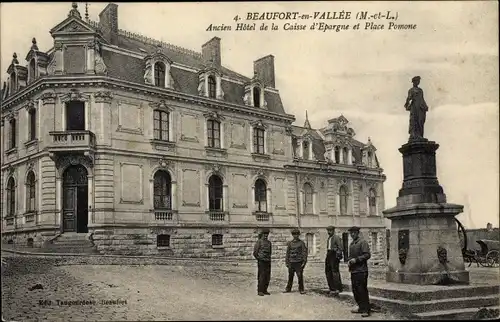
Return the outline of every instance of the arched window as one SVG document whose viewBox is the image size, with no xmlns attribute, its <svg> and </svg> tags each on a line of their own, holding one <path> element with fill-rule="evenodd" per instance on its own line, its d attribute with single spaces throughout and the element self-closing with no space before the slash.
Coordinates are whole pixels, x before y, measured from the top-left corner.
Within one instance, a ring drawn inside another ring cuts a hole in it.
<svg viewBox="0 0 500 322">
<path fill-rule="evenodd" d="M 153 126 L 154 132 L 154 139 L 157 140 L 165 141 L 169 141 L 169 112 L 157 110 L 155 110 L 154 113 L 154 122 Z"/>
<path fill-rule="evenodd" d="M 303 141 L 303 159 L 305 160 L 309 160 L 309 142 L 307 141 Z"/>
<path fill-rule="evenodd" d="M 16 121 L 13 117 L 9 122 L 10 126 L 10 134 L 9 149 L 12 149 L 16 147 L 16 136 L 17 132 L 16 125 Z"/>
<path fill-rule="evenodd" d="M 314 255 L 315 253 L 315 235 L 312 233 L 307 233 L 306 236 L 306 245 L 308 252 L 309 255 Z"/>
<path fill-rule="evenodd" d="M 207 123 L 207 128 L 208 146 L 210 147 L 219 148 L 221 147 L 220 140 L 220 122 L 219 122 L 215 120 L 208 120 Z"/>
<path fill-rule="evenodd" d="M 29 68 L 29 72 L 30 82 L 33 82 L 36 78 L 36 63 L 34 58 L 30 61 Z"/>
<path fill-rule="evenodd" d="M 161 87 L 165 87 L 165 71 L 166 69 L 164 63 L 160 62 L 156 62 L 154 66 L 154 70 L 155 86 Z"/>
<path fill-rule="evenodd" d="M 8 179 L 7 188 L 7 216 L 14 216 L 15 214 L 16 206 L 16 202 L 15 197 L 16 199 L 15 183 L 13 178 L 12 177 Z"/>
<path fill-rule="evenodd" d="M 26 212 L 34 212 L 36 209 L 36 185 L 35 176 L 33 172 L 34 171 L 30 171 L 27 176 L 26 181 Z"/>
<path fill-rule="evenodd" d="M 305 183 L 304 186 L 304 214 L 312 214 L 314 213 L 313 206 L 313 190 L 312 186 L 308 183 Z"/>
<path fill-rule="evenodd" d="M 346 214 L 347 216 L 348 194 L 347 187 L 343 185 L 343 186 L 340 187 L 339 191 L 340 203 L 339 208 L 340 206 L 340 214 L 345 216 Z"/>
<path fill-rule="evenodd" d="M 265 181 L 261 179 L 257 179 L 255 183 L 255 203 L 257 211 L 262 212 L 267 212 L 267 189 Z"/>
<path fill-rule="evenodd" d="M 347 147 L 344 147 L 342 150 L 343 163 L 346 164 L 348 163 L 348 151 Z"/>
<path fill-rule="evenodd" d="M 209 210 L 218 211 L 222 211 L 223 209 L 223 185 L 222 180 L 219 176 L 215 175 L 212 175 L 209 179 Z"/>
<path fill-rule="evenodd" d="M 335 163 L 337 163 L 337 165 L 340 161 L 340 152 L 339 147 L 335 147 L 334 149 L 334 153 Z"/>
<path fill-rule="evenodd" d="M 216 81 L 214 76 L 210 75 L 209 77 L 208 75 L 208 93 L 210 98 L 216 98 Z"/>
<path fill-rule="evenodd" d="M 258 87 L 254 87 L 253 90 L 253 99 L 254 107 L 260 107 L 260 89 Z"/>
<path fill-rule="evenodd" d="M 369 190 L 369 215 L 373 216 L 377 215 L 376 210 L 376 193 L 374 189 L 373 188 Z"/>
<path fill-rule="evenodd" d="M 154 178 L 154 210 L 159 209 L 158 210 L 162 209 L 171 210 L 171 178 L 169 173 L 165 171 L 160 170 L 155 173 Z"/>
<path fill-rule="evenodd" d="M 28 113 L 29 117 L 29 140 L 31 141 L 36 139 L 36 109 L 32 108 L 31 108 Z"/>
</svg>

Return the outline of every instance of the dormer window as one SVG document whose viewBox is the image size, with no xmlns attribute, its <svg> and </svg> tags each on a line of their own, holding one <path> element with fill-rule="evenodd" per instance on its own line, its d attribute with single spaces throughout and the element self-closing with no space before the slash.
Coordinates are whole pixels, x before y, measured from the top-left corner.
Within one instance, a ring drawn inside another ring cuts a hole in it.
<svg viewBox="0 0 500 322">
<path fill-rule="evenodd" d="M 309 143 L 308 141 L 304 141 L 303 144 L 303 159 L 308 160 L 309 160 L 310 156 L 309 153 Z"/>
<path fill-rule="evenodd" d="M 34 57 L 30 62 L 29 65 L 29 74 L 28 72 L 29 81 L 30 83 L 34 81 L 36 78 L 37 77 L 36 72 L 36 62 Z"/>
<path fill-rule="evenodd" d="M 208 93 L 210 98 L 216 98 L 216 93 L 217 93 L 216 89 L 217 89 L 215 77 L 213 75 L 209 75 L 211 76 L 208 76 Z"/>
<path fill-rule="evenodd" d="M 154 73 L 155 83 L 154 81 L 155 86 L 162 87 L 162 88 L 165 87 L 165 64 L 161 62 L 157 62 L 154 66 Z"/>
<path fill-rule="evenodd" d="M 149 55 L 144 58 L 146 66 L 145 70 L 144 79 L 145 83 L 148 84 L 163 88 L 172 88 L 172 81 L 170 73 L 170 69 L 172 61 L 163 53 L 163 46 L 158 45 L 155 52 L 153 54 Z"/>
<path fill-rule="evenodd" d="M 260 89 L 258 87 L 254 87 L 253 90 L 253 106 L 256 107 L 260 107 Z"/>
<path fill-rule="evenodd" d="M 17 82 L 16 73 L 14 72 L 12 72 L 10 76 L 10 93 L 11 95 L 17 91 Z"/>
<path fill-rule="evenodd" d="M 370 151 L 368 151 L 367 156 L 367 163 L 368 167 L 372 167 L 372 152 Z"/>
<path fill-rule="evenodd" d="M 340 151 L 339 147 L 336 146 L 334 149 L 334 155 L 335 163 L 340 163 Z"/>
</svg>

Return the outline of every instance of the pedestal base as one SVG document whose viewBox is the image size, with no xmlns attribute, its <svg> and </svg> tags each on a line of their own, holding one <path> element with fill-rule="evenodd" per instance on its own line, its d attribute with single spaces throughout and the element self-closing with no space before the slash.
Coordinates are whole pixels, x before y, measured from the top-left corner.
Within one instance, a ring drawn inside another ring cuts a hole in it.
<svg viewBox="0 0 500 322">
<path fill-rule="evenodd" d="M 465 270 L 462 252 L 456 223 L 454 217 L 463 210 L 463 206 L 451 204 L 422 203 L 397 207 L 383 211 L 385 216 L 392 221 L 391 226 L 390 253 L 386 276 L 387 282 L 427 285 L 436 284 L 444 285 L 455 284 L 469 284 L 469 272 Z"/>
</svg>

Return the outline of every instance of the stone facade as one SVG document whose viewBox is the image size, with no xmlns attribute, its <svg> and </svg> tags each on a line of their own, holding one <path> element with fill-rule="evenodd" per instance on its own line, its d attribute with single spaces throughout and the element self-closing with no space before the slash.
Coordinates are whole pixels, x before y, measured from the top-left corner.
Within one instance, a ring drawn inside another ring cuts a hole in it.
<svg viewBox="0 0 500 322">
<path fill-rule="evenodd" d="M 15 57 L 8 71 L 9 79 L 2 89 L 2 194 L 2 239 L 24 244 L 31 237 L 38 246 L 59 234 L 74 231 L 91 234 L 98 250 L 103 253 L 142 254 L 160 254 L 189 257 L 230 257 L 249 258 L 260 227 L 270 228 L 276 258 L 282 258 L 293 227 L 300 227 L 313 259 L 322 259 L 325 254 L 326 226 L 333 225 L 346 240 L 348 227 L 357 224 L 372 247 L 374 261 L 383 262 L 385 258 L 385 243 L 383 175 L 372 142 L 362 143 L 354 139 L 355 133 L 343 115 L 333 119 L 323 129 L 312 129 L 308 121 L 301 127 L 293 125 L 294 116 L 286 113 L 275 85 L 274 56 L 267 56 L 254 62 L 255 75 L 250 79 L 221 66 L 220 39 L 214 38 L 202 46 L 202 54 L 118 29 L 117 5 L 111 4 L 101 12 L 99 24 L 82 18 L 75 4 L 67 18 L 51 30 L 55 45 L 46 53 L 38 51 L 35 40 L 27 58 L 28 66 L 39 66 L 26 72 Z M 34 182 L 27 179 L 30 172 L 34 174 Z"/>
</svg>

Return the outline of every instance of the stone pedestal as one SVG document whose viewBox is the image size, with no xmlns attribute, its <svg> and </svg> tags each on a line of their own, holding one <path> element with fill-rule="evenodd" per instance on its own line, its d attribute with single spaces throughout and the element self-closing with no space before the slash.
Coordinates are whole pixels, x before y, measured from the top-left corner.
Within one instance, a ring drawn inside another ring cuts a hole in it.
<svg viewBox="0 0 500 322">
<path fill-rule="evenodd" d="M 437 179 L 436 172 L 435 152 L 439 146 L 435 142 L 424 140 L 410 142 L 402 146 L 399 150 L 403 155 L 403 161 L 404 175 L 403 186 L 399 193 L 396 207 L 383 211 L 385 217 L 391 220 L 390 256 L 386 274 L 386 282 L 427 285 L 434 284 L 452 284 L 456 283 L 469 284 L 469 272 L 465 270 L 455 216 L 463 211 L 463 206 L 459 205 L 446 203 L 446 197 Z"/>
</svg>

